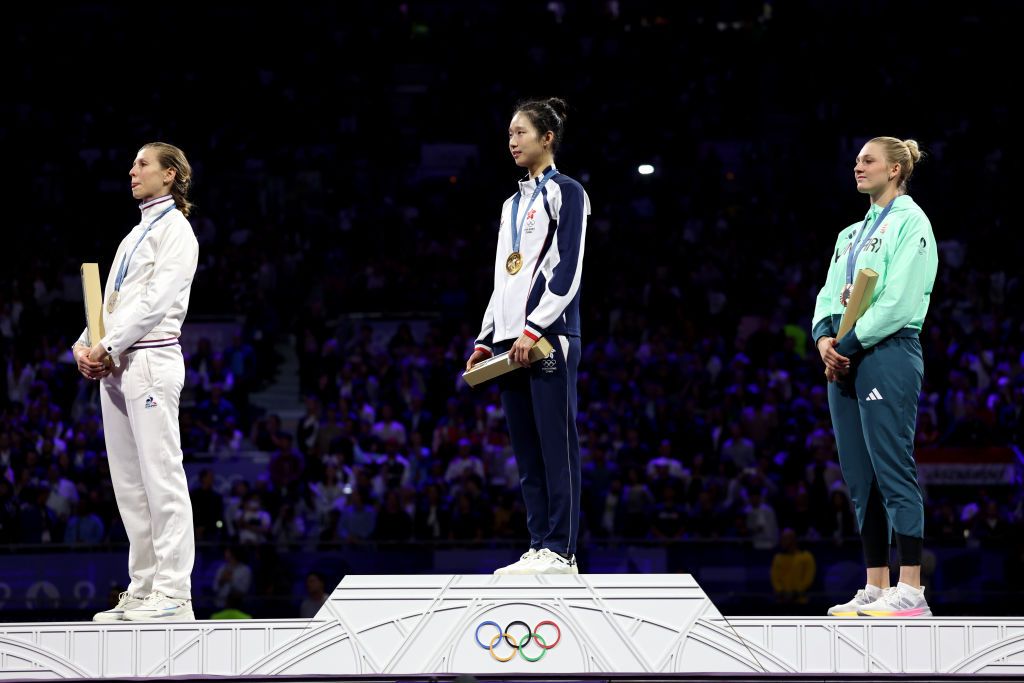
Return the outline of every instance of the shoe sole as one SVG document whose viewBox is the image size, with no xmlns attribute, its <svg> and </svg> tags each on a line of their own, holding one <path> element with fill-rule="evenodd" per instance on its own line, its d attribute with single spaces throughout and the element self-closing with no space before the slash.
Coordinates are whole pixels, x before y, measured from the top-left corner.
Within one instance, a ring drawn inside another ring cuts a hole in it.
<svg viewBox="0 0 1024 683">
<path fill-rule="evenodd" d="M 190 621 L 195 621 L 194 612 L 190 611 L 187 613 L 173 616 L 161 617 L 138 617 L 134 618 L 127 616 L 125 617 L 125 621 L 154 623 L 155 622 L 167 622 Z"/>
<path fill-rule="evenodd" d="M 97 614 L 91 619 L 95 622 L 107 623 L 124 621 L 125 619 L 123 613 L 120 615 L 105 615 Z"/>
<path fill-rule="evenodd" d="M 855 617 L 860 616 L 857 611 L 842 611 L 840 612 L 829 612 L 828 615 L 835 617 Z"/>
<path fill-rule="evenodd" d="M 919 608 L 917 609 L 888 612 L 884 611 L 864 611 L 858 610 L 857 615 L 862 616 L 881 618 L 905 618 L 928 617 L 933 616 L 930 609 Z"/>
</svg>

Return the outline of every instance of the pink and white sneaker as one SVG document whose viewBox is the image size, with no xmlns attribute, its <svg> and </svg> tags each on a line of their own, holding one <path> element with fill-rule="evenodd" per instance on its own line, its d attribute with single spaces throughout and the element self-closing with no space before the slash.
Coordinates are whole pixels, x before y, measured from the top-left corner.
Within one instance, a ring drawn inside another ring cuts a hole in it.
<svg viewBox="0 0 1024 683">
<path fill-rule="evenodd" d="M 895 586 L 886 589 L 880 598 L 857 609 L 857 614 L 861 616 L 899 618 L 922 617 L 933 616 L 930 608 L 924 596 L 924 587 L 918 589 L 901 582 Z"/>
</svg>

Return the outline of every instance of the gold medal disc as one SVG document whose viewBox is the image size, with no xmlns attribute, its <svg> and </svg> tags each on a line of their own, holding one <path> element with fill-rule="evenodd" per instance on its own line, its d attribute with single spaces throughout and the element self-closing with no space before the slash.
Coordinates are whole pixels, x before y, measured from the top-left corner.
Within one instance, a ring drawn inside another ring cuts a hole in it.
<svg viewBox="0 0 1024 683">
<path fill-rule="evenodd" d="M 508 257 L 506 261 L 506 270 L 510 275 L 514 275 L 521 270 L 523 264 L 522 255 L 518 252 L 512 252 Z"/>
</svg>

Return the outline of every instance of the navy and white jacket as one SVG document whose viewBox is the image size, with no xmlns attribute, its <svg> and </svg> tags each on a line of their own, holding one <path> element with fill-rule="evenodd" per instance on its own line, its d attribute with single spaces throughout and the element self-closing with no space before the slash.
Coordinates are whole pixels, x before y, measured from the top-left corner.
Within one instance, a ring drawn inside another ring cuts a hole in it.
<svg viewBox="0 0 1024 683">
<path fill-rule="evenodd" d="M 494 343 L 514 339 L 524 334 L 536 340 L 545 335 L 580 336 L 579 301 L 587 217 L 590 213 L 590 200 L 583 188 L 576 180 L 558 172 L 544 185 L 533 206 L 528 206 L 539 178 L 525 178 L 519 182 L 519 222 L 525 213 L 520 245 L 523 264 L 519 272 L 511 276 L 506 269 L 506 260 L 512 252 L 512 206 L 515 195 L 506 200 L 502 207 L 495 259 L 493 290 L 475 344 L 476 349 L 490 352 Z"/>
</svg>

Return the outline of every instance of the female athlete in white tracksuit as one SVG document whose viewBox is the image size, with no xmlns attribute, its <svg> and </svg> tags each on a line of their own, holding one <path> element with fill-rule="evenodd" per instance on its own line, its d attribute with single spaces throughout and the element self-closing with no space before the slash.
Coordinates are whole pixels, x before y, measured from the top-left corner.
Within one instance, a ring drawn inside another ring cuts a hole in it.
<svg viewBox="0 0 1024 683">
<path fill-rule="evenodd" d="M 132 195 L 140 201 L 141 221 L 120 243 L 105 288 L 103 319 L 106 337 L 90 341 L 87 329 L 75 345 L 74 353 L 80 372 L 89 379 L 101 380 L 100 395 L 108 460 L 118 508 L 130 542 L 129 561 L 130 584 L 115 608 L 96 614 L 96 621 L 143 620 L 193 620 L 190 577 L 194 561 L 194 537 L 191 506 L 182 460 L 178 419 L 179 400 L 184 381 L 184 365 L 179 340 L 198 259 L 198 243 L 186 217 L 191 206 L 187 199 L 192 170 L 180 149 L 164 143 L 150 143 L 140 149 L 130 172 Z"/>
<path fill-rule="evenodd" d="M 575 556 L 580 514 L 580 461 L 576 419 L 576 379 L 580 353 L 580 286 L 589 198 L 579 183 L 554 169 L 554 152 L 563 135 L 566 112 L 564 101 L 555 98 L 520 103 L 509 127 L 509 148 L 518 165 L 529 170 L 515 194 L 503 203 L 494 270 L 494 288 L 467 369 L 494 353 L 508 351 L 513 361 L 528 369 L 505 374 L 500 380 L 502 401 L 521 478 L 531 547 L 515 564 L 496 570 L 497 574 L 577 573 Z M 555 347 L 550 356 L 529 366 L 529 350 L 542 335 Z"/>
</svg>

